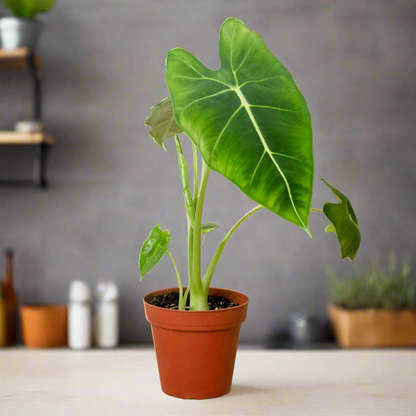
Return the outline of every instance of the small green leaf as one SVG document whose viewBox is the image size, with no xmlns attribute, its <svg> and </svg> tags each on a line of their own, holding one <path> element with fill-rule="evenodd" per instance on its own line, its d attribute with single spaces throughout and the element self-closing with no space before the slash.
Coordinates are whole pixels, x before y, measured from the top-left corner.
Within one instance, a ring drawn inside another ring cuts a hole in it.
<svg viewBox="0 0 416 416">
<path fill-rule="evenodd" d="M 219 225 L 215 223 L 212 223 L 208 222 L 210 223 L 205 223 L 201 225 L 201 233 L 204 234 L 209 233 L 216 230 L 219 226 Z"/>
<path fill-rule="evenodd" d="M 355 257 L 360 246 L 361 238 L 358 221 L 351 204 L 347 197 L 342 193 L 322 178 L 321 179 L 331 190 L 339 202 L 340 203 L 330 203 L 328 202 L 324 204 L 323 211 L 326 216 L 331 222 L 325 229 L 326 232 L 333 232 L 336 234 L 341 247 L 342 259 L 349 257 L 352 261 Z"/>
<path fill-rule="evenodd" d="M 140 252 L 139 258 L 140 282 L 146 274 L 153 268 L 166 253 L 168 250 L 170 239 L 170 234 L 168 230 L 162 231 L 160 226 L 158 223 L 151 232 L 145 242 L 144 242 Z"/>
<path fill-rule="evenodd" d="M 333 232 L 336 234 L 336 230 L 333 224 L 331 223 L 332 224 L 328 224 L 325 229 L 325 231 L 326 233 Z"/>
<path fill-rule="evenodd" d="M 151 114 L 145 119 L 145 125 L 152 127 L 149 132 L 150 136 L 152 136 L 155 142 L 166 151 L 166 149 L 163 142 L 167 139 L 183 132 L 183 130 L 177 123 L 174 117 L 171 98 L 169 97 L 163 100 L 159 103 L 151 108 Z"/>
</svg>

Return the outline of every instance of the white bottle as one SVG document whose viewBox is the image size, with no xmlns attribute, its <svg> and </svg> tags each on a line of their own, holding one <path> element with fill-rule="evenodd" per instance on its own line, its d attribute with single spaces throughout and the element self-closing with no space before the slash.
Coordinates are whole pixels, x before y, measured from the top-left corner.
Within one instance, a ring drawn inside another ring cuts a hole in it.
<svg viewBox="0 0 416 416">
<path fill-rule="evenodd" d="M 69 292 L 69 305 L 68 328 L 68 344 L 71 349 L 87 349 L 91 347 L 92 335 L 91 297 L 91 292 L 89 287 L 85 282 L 78 280 L 71 281 Z"/>
<path fill-rule="evenodd" d="M 102 282 L 97 286 L 97 300 L 95 309 L 94 332 L 95 345 L 100 348 L 113 348 L 118 345 L 119 337 L 119 322 L 118 299 L 118 290 L 116 285 L 113 282 L 108 281 Z"/>
</svg>

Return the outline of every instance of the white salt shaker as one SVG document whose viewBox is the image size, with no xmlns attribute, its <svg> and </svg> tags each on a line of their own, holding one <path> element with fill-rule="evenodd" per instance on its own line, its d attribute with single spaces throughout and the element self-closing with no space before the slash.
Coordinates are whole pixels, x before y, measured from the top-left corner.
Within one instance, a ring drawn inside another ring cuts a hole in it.
<svg viewBox="0 0 416 416">
<path fill-rule="evenodd" d="M 95 345 L 100 348 L 113 348 L 118 345 L 119 337 L 119 322 L 118 299 L 118 288 L 113 282 L 109 281 L 98 283 L 97 290 L 97 300 L 95 308 L 94 327 L 94 333 Z"/>
<path fill-rule="evenodd" d="M 92 335 L 91 297 L 91 292 L 89 286 L 85 282 L 78 280 L 71 281 L 69 292 L 68 331 L 68 344 L 71 349 L 87 349 L 91 347 Z"/>
</svg>

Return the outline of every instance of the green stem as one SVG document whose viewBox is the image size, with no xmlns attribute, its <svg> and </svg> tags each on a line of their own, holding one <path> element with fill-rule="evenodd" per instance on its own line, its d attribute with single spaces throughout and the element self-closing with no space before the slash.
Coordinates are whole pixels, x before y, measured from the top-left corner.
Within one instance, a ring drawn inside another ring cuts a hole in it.
<svg viewBox="0 0 416 416">
<path fill-rule="evenodd" d="M 250 211 L 246 214 L 232 227 L 218 247 L 207 269 L 203 279 L 203 290 L 205 295 L 208 295 L 209 287 L 214 273 L 219 260 L 224 249 L 230 238 L 240 225 L 252 215 L 256 212 L 265 207 L 259 205 Z"/>
<path fill-rule="evenodd" d="M 186 210 L 188 219 L 192 225 L 195 219 L 195 210 L 194 203 L 191 192 L 189 184 L 189 176 L 188 172 L 187 163 L 182 151 L 181 145 L 179 139 L 177 135 L 175 135 L 175 139 L 177 151 L 178 161 L 183 192 Z"/>
<path fill-rule="evenodd" d="M 323 210 L 321 209 L 311 208 L 311 212 L 319 212 L 323 213 Z"/>
<path fill-rule="evenodd" d="M 198 154 L 198 149 L 196 145 L 192 142 L 193 156 L 194 179 L 193 186 L 193 197 L 195 210 L 197 205 L 198 195 L 199 190 L 198 187 L 199 175 Z"/>
<path fill-rule="evenodd" d="M 172 261 L 175 271 L 177 279 L 177 281 L 179 289 L 179 297 L 178 310 L 183 310 L 185 309 L 183 303 L 183 289 L 181 281 L 180 275 L 177 268 L 176 263 L 169 249 L 167 251 Z"/>
<path fill-rule="evenodd" d="M 186 308 L 187 298 L 190 290 L 190 286 L 188 286 L 183 297 L 183 305 L 184 309 Z"/>
<path fill-rule="evenodd" d="M 207 165 L 203 161 L 201 183 L 195 213 L 195 219 L 193 233 L 193 254 L 192 277 L 192 289 L 190 301 L 191 310 L 209 310 L 207 298 L 203 291 L 201 277 L 201 227 L 203 207 L 206 188 L 210 172 L 210 170 Z"/>
<path fill-rule="evenodd" d="M 193 271 L 192 267 L 193 265 L 193 229 L 189 220 L 188 218 L 188 289 L 190 289 L 192 285 L 192 281 Z"/>
<path fill-rule="evenodd" d="M 196 210 L 197 203 L 198 199 L 198 193 L 199 189 L 198 184 L 199 178 L 198 153 L 198 149 L 196 145 L 192 142 L 193 156 L 194 179 L 193 180 L 193 192 L 194 210 Z M 191 289 L 192 281 L 192 277 L 193 271 L 192 273 L 193 257 L 193 228 L 188 218 L 188 287 L 187 292 Z M 186 305 L 186 298 L 185 303 Z"/>
</svg>

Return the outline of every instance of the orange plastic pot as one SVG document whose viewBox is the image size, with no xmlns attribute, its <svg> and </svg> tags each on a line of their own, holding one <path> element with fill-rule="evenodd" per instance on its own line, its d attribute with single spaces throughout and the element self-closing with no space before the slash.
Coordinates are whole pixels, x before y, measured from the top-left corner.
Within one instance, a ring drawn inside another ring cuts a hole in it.
<svg viewBox="0 0 416 416">
<path fill-rule="evenodd" d="M 53 348 L 67 345 L 67 305 L 47 305 L 45 306 L 21 306 L 20 311 L 23 336 L 23 340 L 26 347 L 33 348 Z"/>
<path fill-rule="evenodd" d="M 221 310 L 207 311 L 182 311 L 166 309 L 151 305 L 147 302 L 154 297 L 172 292 L 178 291 L 177 287 L 151 292 L 143 298 L 146 318 L 150 322 L 157 359 L 162 390 L 168 395 L 184 399 L 205 399 L 219 397 L 230 392 L 241 323 L 245 322 L 249 300 L 246 295 L 232 290 L 213 288 L 209 291 L 209 295 L 224 296 L 240 306 Z"/>
</svg>

